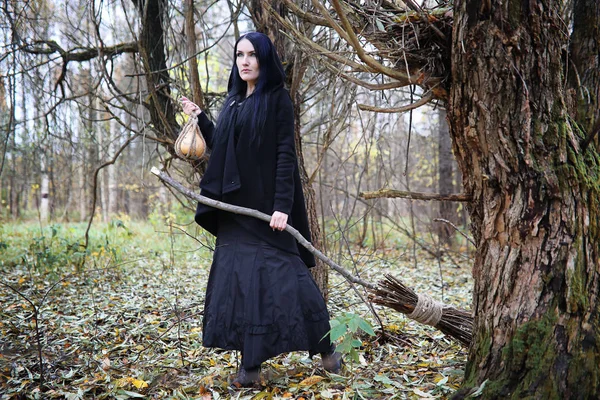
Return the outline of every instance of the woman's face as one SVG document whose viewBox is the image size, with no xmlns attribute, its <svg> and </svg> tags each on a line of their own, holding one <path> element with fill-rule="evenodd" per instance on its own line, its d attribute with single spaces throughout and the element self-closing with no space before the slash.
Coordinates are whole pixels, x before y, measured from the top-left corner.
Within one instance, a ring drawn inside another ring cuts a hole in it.
<svg viewBox="0 0 600 400">
<path fill-rule="evenodd" d="M 255 85 L 259 77 L 259 68 L 258 59 L 253 46 L 251 42 L 247 39 L 243 39 L 237 44 L 236 57 L 236 63 L 241 79 L 252 85 Z"/>
</svg>

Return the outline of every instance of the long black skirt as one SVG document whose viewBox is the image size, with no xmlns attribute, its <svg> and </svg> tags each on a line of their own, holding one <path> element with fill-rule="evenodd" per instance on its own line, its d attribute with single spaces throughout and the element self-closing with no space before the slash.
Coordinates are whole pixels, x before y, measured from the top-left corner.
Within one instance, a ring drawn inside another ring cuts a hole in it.
<svg viewBox="0 0 600 400">
<path fill-rule="evenodd" d="M 331 351 L 329 335 L 329 316 L 324 299 L 306 266 L 299 256 L 278 249 L 255 236 L 230 218 L 220 218 L 215 252 L 207 286 L 203 323 L 203 346 L 230 350 L 241 350 L 243 368 L 253 368 L 270 358 L 282 353 L 291 351 L 306 350 L 313 354 Z"/>
</svg>

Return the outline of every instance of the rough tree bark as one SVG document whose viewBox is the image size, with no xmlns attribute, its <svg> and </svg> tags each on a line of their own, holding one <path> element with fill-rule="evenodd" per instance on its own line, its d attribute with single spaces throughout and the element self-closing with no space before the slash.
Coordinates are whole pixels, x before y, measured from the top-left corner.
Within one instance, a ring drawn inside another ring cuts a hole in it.
<svg viewBox="0 0 600 400">
<path fill-rule="evenodd" d="M 600 281 L 600 158 L 593 144 L 584 152 L 579 147 L 585 136 L 567 114 L 563 57 L 569 42 L 567 27 L 559 16 L 567 1 L 547 0 L 482 2 L 473 0 L 455 0 L 452 54 L 452 86 L 449 110 L 455 155 L 463 174 L 465 191 L 474 198 L 469 207 L 473 235 L 477 243 L 476 261 L 473 267 L 475 328 L 463 388 L 454 397 L 461 398 L 485 382 L 482 399 L 595 399 L 600 391 L 600 335 L 598 294 Z"/>
</svg>

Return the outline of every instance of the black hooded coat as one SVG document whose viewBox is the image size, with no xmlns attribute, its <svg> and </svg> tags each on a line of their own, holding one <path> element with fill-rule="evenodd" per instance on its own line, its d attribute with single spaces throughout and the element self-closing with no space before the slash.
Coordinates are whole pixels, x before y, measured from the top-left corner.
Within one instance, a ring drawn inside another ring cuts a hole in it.
<svg viewBox="0 0 600 400">
<path fill-rule="evenodd" d="M 206 171 L 200 183 L 201 194 L 207 197 L 236 205 L 258 210 L 269 215 L 275 211 L 279 211 L 288 215 L 288 223 L 299 231 L 310 242 L 310 230 L 297 162 L 294 134 L 294 113 L 292 101 L 287 90 L 281 87 L 271 92 L 268 100 L 266 119 L 257 144 L 249 127 L 243 127 L 236 136 L 234 124 L 229 124 L 228 129 L 217 134 L 213 123 L 202 112 L 198 117 L 198 123 L 211 153 Z M 299 255 L 308 267 L 315 266 L 315 258 L 287 232 L 273 231 L 266 222 L 250 217 L 237 215 L 236 220 L 246 229 L 280 250 Z M 194 221 L 214 235 L 217 235 L 219 219 L 217 209 L 198 203 Z M 236 107 L 240 99 L 232 98 L 223 107 Z"/>
</svg>

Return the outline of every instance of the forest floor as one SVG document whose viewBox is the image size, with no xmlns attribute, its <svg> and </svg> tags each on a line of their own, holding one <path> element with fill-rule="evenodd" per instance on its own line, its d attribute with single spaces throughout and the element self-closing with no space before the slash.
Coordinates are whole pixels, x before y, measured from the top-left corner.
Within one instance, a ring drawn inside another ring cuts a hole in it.
<svg viewBox="0 0 600 400">
<path fill-rule="evenodd" d="M 414 322 L 394 310 L 376 306 L 377 319 L 360 297 L 367 297 L 362 288 L 353 289 L 335 271 L 330 272 L 329 309 L 333 319 L 347 316 L 368 321 L 378 335 L 370 336 L 360 331 L 353 336 L 359 341 L 358 362 L 347 358 L 345 369 L 339 376 L 322 371 L 318 355 L 312 361 L 304 351 L 279 356 L 264 364 L 261 387 L 249 389 L 231 389 L 228 384 L 238 367 L 238 352 L 203 348 L 201 344 L 201 327 L 204 292 L 211 260 L 210 238 L 200 237 L 203 246 L 173 226 L 158 224 L 114 221 L 110 224 L 98 224 L 92 228 L 88 250 L 83 252 L 79 246 L 85 227 L 80 224 L 52 225 L 43 229 L 33 224 L 1 225 L 0 233 L 0 399 L 24 398 L 109 399 L 145 398 L 206 399 L 446 399 L 461 385 L 467 352 L 464 347 L 435 329 Z M 386 273 L 391 273 L 419 293 L 426 293 L 439 300 L 443 301 L 456 307 L 469 309 L 472 284 L 468 255 L 458 253 L 439 261 L 424 252 L 416 251 L 416 264 L 411 243 L 388 239 L 387 247 L 374 250 L 352 244 L 338 262 L 368 281 L 376 282 Z M 385 340 L 381 335 L 382 326 L 388 334 Z M 188 225 L 191 234 L 196 235 L 196 228 Z"/>
</svg>

